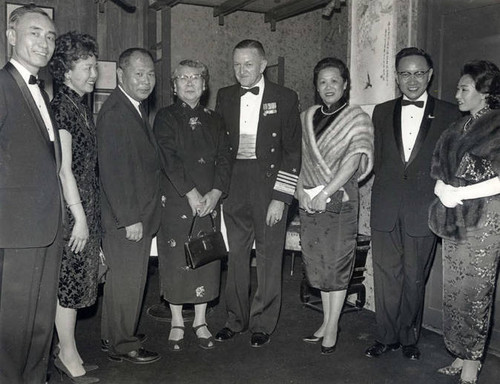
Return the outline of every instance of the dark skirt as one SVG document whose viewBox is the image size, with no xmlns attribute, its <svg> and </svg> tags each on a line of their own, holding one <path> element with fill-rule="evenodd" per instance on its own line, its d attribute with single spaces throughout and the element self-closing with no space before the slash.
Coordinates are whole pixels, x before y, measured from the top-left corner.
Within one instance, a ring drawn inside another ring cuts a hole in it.
<svg viewBox="0 0 500 384">
<path fill-rule="evenodd" d="M 161 294 L 165 300 L 172 304 L 179 304 L 190 303 L 195 304 L 204 303 L 214 300 L 219 296 L 221 267 L 221 261 L 216 261 L 194 269 L 187 266 L 184 248 L 184 244 L 187 240 L 192 220 L 192 213 L 186 198 L 167 200 L 162 210 L 162 220 L 160 229 L 157 236 Z M 195 233 L 201 230 L 212 231 L 210 216 L 205 217 L 197 219 Z M 217 225 L 219 225 L 219 219 L 220 209 L 216 209 L 213 214 L 216 218 Z"/>
<path fill-rule="evenodd" d="M 306 276 L 311 287 L 326 291 L 338 291 L 347 289 L 353 272 L 355 256 L 358 220 L 358 200 L 344 202 L 340 213 L 325 212 L 310 215 L 300 209 L 301 236 L 302 258 L 305 266 Z"/>
<path fill-rule="evenodd" d="M 489 332 L 491 312 L 495 289 L 495 284 L 500 256 L 500 201 L 497 197 L 490 200 L 485 204 L 482 225 L 474 231 L 469 231 L 465 242 L 459 242 L 443 239 L 443 326 L 444 338 L 447 349 L 452 353 L 462 359 L 473 360 L 479 360 L 483 357 L 486 343 Z"/>
</svg>

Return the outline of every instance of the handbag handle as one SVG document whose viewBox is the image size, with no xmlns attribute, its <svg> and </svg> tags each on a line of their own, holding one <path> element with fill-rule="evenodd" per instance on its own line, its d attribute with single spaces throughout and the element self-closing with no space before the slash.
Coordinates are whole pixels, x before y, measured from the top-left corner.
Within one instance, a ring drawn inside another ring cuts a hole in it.
<svg viewBox="0 0 500 384">
<path fill-rule="evenodd" d="M 197 213 L 193 218 L 188 236 L 188 238 L 189 242 L 192 238 L 192 233 L 195 226 L 196 220 L 199 217 Z M 212 223 L 212 228 L 213 232 L 217 232 L 215 225 L 215 222 L 213 217 L 210 213 L 209 215 Z"/>
</svg>

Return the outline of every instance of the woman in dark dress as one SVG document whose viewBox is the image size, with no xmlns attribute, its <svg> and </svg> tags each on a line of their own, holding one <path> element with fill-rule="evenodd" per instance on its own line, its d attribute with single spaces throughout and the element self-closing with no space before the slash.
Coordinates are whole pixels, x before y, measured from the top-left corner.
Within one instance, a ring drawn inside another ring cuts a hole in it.
<svg viewBox="0 0 500 384">
<path fill-rule="evenodd" d="M 314 84 L 322 104 L 313 106 L 302 113 L 302 167 L 297 188 L 300 211 L 302 255 L 308 281 L 311 286 L 320 289 L 324 315 L 322 325 L 310 336 L 303 338 L 305 342 L 314 343 L 321 342 L 321 354 L 331 354 L 335 349 L 338 330 L 338 322 L 345 298 L 348 285 L 353 271 L 358 225 L 358 182 L 371 172 L 373 161 L 373 127 L 369 116 L 358 107 L 348 105 L 349 85 L 349 70 L 341 60 L 334 58 L 326 58 L 317 63 L 314 69 Z"/>
<path fill-rule="evenodd" d="M 162 221 L 157 240 L 160 266 L 161 294 L 170 304 L 172 319 L 168 345 L 171 350 L 176 351 L 183 349 L 184 327 L 182 308 L 184 303 L 194 304 L 195 314 L 193 329 L 198 339 L 199 346 L 205 349 L 214 348 L 214 341 L 206 323 L 206 313 L 207 303 L 219 297 L 220 273 L 220 261 L 216 261 L 191 270 L 186 263 L 184 244 L 187 240 L 193 217 L 197 216 L 195 234 L 202 230 L 211 231 L 212 224 L 211 215 L 220 225 L 220 199 L 228 190 L 230 174 L 230 159 L 227 139 L 222 120 L 216 113 L 200 105 L 200 99 L 208 84 L 208 69 L 202 62 L 190 60 L 184 60 L 179 63 L 172 76 L 174 91 L 178 99 L 176 103 L 159 111 L 155 120 L 154 129 L 158 142 L 166 177 L 163 182 Z"/>
<path fill-rule="evenodd" d="M 75 32 L 69 32 L 58 37 L 54 53 L 49 68 L 58 88 L 51 105 L 59 131 L 62 151 L 62 162 L 60 175 L 67 208 L 64 238 L 66 242 L 63 252 L 55 323 L 59 339 L 58 352 L 55 364 L 58 369 L 76 382 L 90 383 L 100 381 L 96 378 L 83 377 L 88 370 L 96 369 L 96 366 L 84 365 L 76 346 L 75 331 L 77 309 L 91 306 L 95 303 L 97 295 L 97 278 L 100 248 L 100 229 L 98 181 L 96 172 L 97 158 L 95 129 L 92 113 L 83 100 L 84 96 L 93 91 L 97 76 L 97 64 L 98 48 L 95 39 L 88 35 Z"/>
<path fill-rule="evenodd" d="M 500 69 L 489 61 L 473 61 L 464 65 L 458 85 L 456 97 L 460 111 L 469 113 L 443 133 L 436 146 L 430 175 L 436 179 L 435 193 L 438 198 L 430 207 L 429 227 L 443 239 L 443 332 L 446 347 L 456 358 L 451 365 L 440 369 L 440 373 L 451 375 L 461 375 L 459 383 L 476 383 L 489 333 L 491 313 L 500 256 Z"/>
</svg>

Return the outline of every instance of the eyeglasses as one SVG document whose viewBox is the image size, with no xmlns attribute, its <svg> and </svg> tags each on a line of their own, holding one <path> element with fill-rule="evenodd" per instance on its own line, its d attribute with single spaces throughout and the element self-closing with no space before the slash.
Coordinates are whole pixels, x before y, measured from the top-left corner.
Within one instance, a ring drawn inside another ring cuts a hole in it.
<svg viewBox="0 0 500 384">
<path fill-rule="evenodd" d="M 397 73 L 404 81 L 408 80 L 413 76 L 418 80 L 422 80 L 425 76 L 431 69 L 430 67 L 429 69 L 425 71 L 409 72 L 403 71 L 405 72 L 397 72 Z"/>
<path fill-rule="evenodd" d="M 202 78 L 202 74 L 192 74 L 194 75 L 186 76 L 188 75 L 183 75 L 175 77 L 174 80 L 178 80 L 181 83 L 185 84 L 189 81 L 193 82 L 198 80 Z"/>
</svg>

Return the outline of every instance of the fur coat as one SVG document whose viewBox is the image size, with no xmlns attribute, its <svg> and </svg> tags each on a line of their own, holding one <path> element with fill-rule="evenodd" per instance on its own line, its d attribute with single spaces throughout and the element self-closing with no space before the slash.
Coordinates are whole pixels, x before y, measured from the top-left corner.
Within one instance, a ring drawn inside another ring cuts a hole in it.
<svg viewBox="0 0 500 384">
<path fill-rule="evenodd" d="M 316 142 L 313 124 L 313 117 L 315 112 L 320 106 L 316 105 L 303 112 L 301 116 L 303 130 L 302 141 L 302 167 L 300 176 L 304 186 L 313 187 L 320 185 L 328 185 L 333 179 L 337 173 L 351 157 L 357 154 L 362 154 L 360 169 L 361 175 L 358 180 L 364 179 L 371 171 L 373 167 L 374 137 L 373 125 L 368 115 L 359 106 L 347 106 L 325 130 Z"/>
<path fill-rule="evenodd" d="M 431 166 L 431 177 L 436 180 L 441 180 L 445 183 L 457 187 L 471 185 L 500 175 L 500 110 L 490 110 L 471 121 L 465 129 L 467 122 L 471 117 L 467 116 L 452 124 L 442 135 L 436 145 Z M 442 238 L 462 241 L 466 238 L 467 230 L 477 228 L 483 213 L 483 207 L 486 198 L 464 200 L 462 205 L 458 205 L 453 208 L 446 208 L 437 197 L 429 208 L 429 226 L 431 230 Z"/>
</svg>

